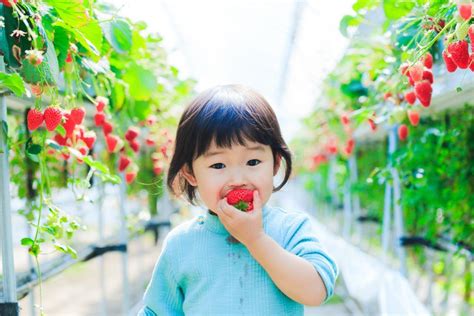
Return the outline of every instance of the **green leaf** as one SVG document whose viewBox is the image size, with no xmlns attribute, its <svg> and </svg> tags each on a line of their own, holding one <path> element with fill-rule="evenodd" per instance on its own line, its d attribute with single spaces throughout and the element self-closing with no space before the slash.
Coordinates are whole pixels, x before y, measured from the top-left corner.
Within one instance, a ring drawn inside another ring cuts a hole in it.
<svg viewBox="0 0 474 316">
<path fill-rule="evenodd" d="M 135 101 L 133 104 L 132 111 L 132 115 L 137 118 L 141 121 L 146 119 L 151 113 L 151 111 L 152 111 L 150 102 L 144 101 Z"/>
<path fill-rule="evenodd" d="M 85 23 L 87 23 L 91 18 L 87 14 L 82 0 L 45 0 L 45 2 L 55 9 L 60 18 L 65 22 L 70 25 L 74 27 L 79 27 Z"/>
<path fill-rule="evenodd" d="M 137 100 L 142 100 L 144 101 L 149 100 L 157 85 L 157 80 L 153 71 L 146 68 L 136 63 L 132 63 L 128 69 L 125 73 L 123 78 L 125 82 L 129 84 L 129 90 L 131 97 Z"/>
<path fill-rule="evenodd" d="M 77 254 L 76 250 L 69 246 L 65 247 L 67 248 L 67 253 L 69 253 L 73 259 L 77 259 Z"/>
<path fill-rule="evenodd" d="M 34 244 L 34 240 L 30 238 L 26 237 L 27 238 L 22 238 L 21 241 L 21 245 L 26 246 L 30 246 Z"/>
<path fill-rule="evenodd" d="M 341 19 L 339 27 L 340 32 L 344 37 L 348 37 L 348 29 L 349 27 L 353 27 L 358 25 L 364 20 L 360 17 L 358 16 L 354 16 L 346 15 Z"/>
<path fill-rule="evenodd" d="M 26 91 L 24 82 L 20 75 L 16 73 L 11 74 L 7 74 L 2 72 L 0 72 L 0 89 L 6 89 L 4 88 L 11 90 L 15 95 L 19 97 L 23 95 Z"/>
<path fill-rule="evenodd" d="M 106 174 L 110 173 L 109 168 L 100 162 L 96 161 L 95 161 L 89 156 L 85 156 L 84 158 L 84 162 L 90 166 L 90 167 L 99 171 L 105 174 Z"/>
<path fill-rule="evenodd" d="M 36 257 L 39 255 L 40 251 L 40 247 L 38 243 L 37 243 L 33 245 L 32 245 L 29 250 L 29 253 Z"/>
<path fill-rule="evenodd" d="M 118 81 L 114 84 L 111 96 L 112 98 L 112 103 L 113 107 L 117 110 L 121 109 L 124 104 L 125 100 L 125 89 L 123 84 L 122 81 Z"/>
<path fill-rule="evenodd" d="M 132 32 L 131 28 L 129 24 L 126 20 L 120 19 L 115 19 L 111 21 L 106 21 L 101 24 L 104 35 L 107 40 L 114 49 L 118 52 L 123 54 L 129 52 L 132 46 Z"/>
<path fill-rule="evenodd" d="M 66 135 L 66 131 L 64 127 L 61 124 L 57 126 L 55 130 L 55 131 L 63 137 L 67 136 Z"/>
<path fill-rule="evenodd" d="M 37 144 L 33 144 L 28 147 L 28 153 L 34 155 L 36 155 L 40 153 L 42 149 L 43 148 L 39 145 Z"/>
<path fill-rule="evenodd" d="M 90 52 L 97 57 L 100 56 L 100 50 L 102 47 L 102 32 L 97 22 L 92 23 L 88 25 L 77 28 L 72 27 L 62 21 L 54 22 L 54 27 L 60 27 L 73 34 L 76 40 L 85 48 Z"/>
<path fill-rule="evenodd" d="M 57 52 L 58 58 L 58 63 L 61 70 L 64 67 L 70 45 L 68 32 L 65 29 L 61 27 L 54 27 L 54 45 Z"/>
<path fill-rule="evenodd" d="M 415 7 L 416 3 L 414 0 L 383 0 L 383 7 L 385 14 L 388 19 L 395 20 L 399 19 L 410 13 L 413 8 Z"/>
<path fill-rule="evenodd" d="M 380 0 L 357 0 L 352 7 L 354 11 L 358 12 L 362 10 L 368 10 L 372 9 L 376 7 L 380 4 Z"/>
<path fill-rule="evenodd" d="M 54 246 L 56 249 L 57 250 L 64 253 L 68 253 L 68 249 L 67 246 L 62 244 L 58 242 L 57 241 L 54 245 Z"/>
<path fill-rule="evenodd" d="M 104 182 L 109 182 L 114 184 L 118 184 L 121 183 L 121 179 L 119 176 L 115 175 L 100 173 L 98 175 L 100 179 Z"/>
</svg>

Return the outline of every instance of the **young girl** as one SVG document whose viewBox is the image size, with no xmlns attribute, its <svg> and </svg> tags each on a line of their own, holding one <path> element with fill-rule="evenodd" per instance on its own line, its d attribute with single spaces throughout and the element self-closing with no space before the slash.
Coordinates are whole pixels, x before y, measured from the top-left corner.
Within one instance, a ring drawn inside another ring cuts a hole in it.
<svg viewBox="0 0 474 316">
<path fill-rule="evenodd" d="M 288 180 L 292 166 L 291 154 L 281 135 L 280 128 L 274 112 L 264 98 L 254 91 L 239 85 L 217 86 L 200 94 L 192 101 L 181 117 L 177 131 L 175 151 L 170 165 L 167 182 L 169 189 L 176 195 L 184 194 L 192 204 L 199 200 L 209 209 L 206 214 L 178 226 L 169 233 L 164 242 L 162 251 L 144 296 L 144 306 L 138 315 L 303 315 L 303 305 L 319 306 L 332 295 L 338 271 L 337 266 L 322 248 L 312 229 L 309 217 L 302 213 L 290 212 L 266 204 L 272 193 L 282 188 Z M 244 212 L 229 204 L 226 196 L 234 189 L 247 189 L 253 191 L 253 210 Z M 273 187 L 273 179 L 280 167 L 285 160 L 285 178 L 278 187 Z"/>
</svg>

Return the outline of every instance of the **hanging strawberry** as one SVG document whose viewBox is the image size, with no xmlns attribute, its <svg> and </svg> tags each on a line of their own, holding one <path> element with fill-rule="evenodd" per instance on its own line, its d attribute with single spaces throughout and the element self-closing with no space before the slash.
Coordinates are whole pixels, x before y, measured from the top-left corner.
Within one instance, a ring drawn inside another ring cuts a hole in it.
<svg viewBox="0 0 474 316">
<path fill-rule="evenodd" d="M 447 50 L 445 49 L 442 54 L 443 59 L 445 63 L 447 71 L 452 73 L 453 72 L 457 70 L 457 65 L 455 64 Z"/>
<path fill-rule="evenodd" d="M 39 110 L 35 108 L 33 108 L 28 111 L 27 118 L 27 125 L 29 130 L 31 131 L 35 130 L 43 124 L 44 118 L 43 113 Z"/>
<path fill-rule="evenodd" d="M 406 125 L 404 124 L 403 124 L 399 126 L 397 132 L 398 132 L 398 136 L 401 141 L 403 141 L 407 139 L 408 135 L 408 129 Z"/>
<path fill-rule="evenodd" d="M 417 82 L 415 85 L 415 94 L 418 99 L 423 106 L 428 107 L 429 107 L 430 103 L 431 103 L 432 91 L 432 87 L 430 83 L 428 81 L 424 80 L 425 81 Z"/>
<path fill-rule="evenodd" d="M 47 131 L 52 131 L 56 129 L 56 128 L 61 122 L 63 116 L 61 111 L 59 107 L 54 106 L 50 106 L 45 109 L 44 114 L 44 119 Z"/>
<path fill-rule="evenodd" d="M 467 41 L 462 40 L 460 41 L 454 42 L 450 44 L 449 45 L 447 49 L 450 56 L 452 60 L 459 68 L 464 69 L 468 68 L 469 62 L 469 56 L 468 45 Z"/>
</svg>

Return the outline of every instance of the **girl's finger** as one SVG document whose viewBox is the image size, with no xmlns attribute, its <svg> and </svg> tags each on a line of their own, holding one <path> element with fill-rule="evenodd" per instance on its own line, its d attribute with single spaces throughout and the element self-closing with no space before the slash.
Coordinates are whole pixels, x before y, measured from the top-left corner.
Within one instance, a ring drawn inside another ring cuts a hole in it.
<svg viewBox="0 0 474 316">
<path fill-rule="evenodd" d="M 261 211 L 262 207 L 262 202 L 258 190 L 255 190 L 253 193 L 253 202 L 254 210 Z"/>
<path fill-rule="evenodd" d="M 217 207 L 217 213 L 219 217 L 224 217 L 226 219 L 230 219 L 232 218 L 228 210 L 227 211 L 223 202 L 223 200 L 222 200 L 218 202 Z"/>
<path fill-rule="evenodd" d="M 229 218 L 234 218 L 236 214 L 234 208 L 233 210 L 233 206 L 229 205 L 225 199 L 220 201 L 222 202 L 220 203 L 222 212 L 226 214 Z"/>
</svg>

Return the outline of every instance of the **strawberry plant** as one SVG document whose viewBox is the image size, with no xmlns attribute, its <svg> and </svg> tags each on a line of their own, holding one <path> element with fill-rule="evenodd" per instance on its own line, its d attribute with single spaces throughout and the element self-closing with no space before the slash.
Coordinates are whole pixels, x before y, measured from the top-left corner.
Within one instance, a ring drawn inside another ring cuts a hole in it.
<svg viewBox="0 0 474 316">
<path fill-rule="evenodd" d="M 39 255 L 49 247 L 74 257 L 76 252 L 71 243 L 75 231 L 84 228 L 79 219 L 75 218 L 55 203 L 54 193 L 58 190 L 71 190 L 78 201 L 91 199 L 89 193 L 95 178 L 114 184 L 120 183 L 122 173 L 129 195 L 145 189 L 149 194 L 151 215 L 157 215 L 156 203 L 161 191 L 161 181 L 173 141 L 169 136 L 176 121 L 174 108 L 193 94 L 194 81 L 180 78 L 178 70 L 169 63 L 159 35 L 146 35 L 146 26 L 117 16 L 113 7 L 80 0 L 64 1 L 20 1 L 1 2 L 0 49 L 6 64 L 6 72 L 0 72 L 0 89 L 28 99 L 24 113 L 14 109 L 8 111 L 8 120 L 1 123 L 8 132 L 7 139 L 10 157 L 11 179 L 15 189 L 14 195 L 27 200 L 28 207 L 20 211 L 32 225 L 35 235 L 22 238 L 21 242 L 34 258 L 39 270 Z M 103 144 L 106 150 L 96 151 L 97 144 Z M 152 159 L 155 152 L 161 156 Z M 165 136 L 160 134 L 169 129 Z"/>
</svg>

